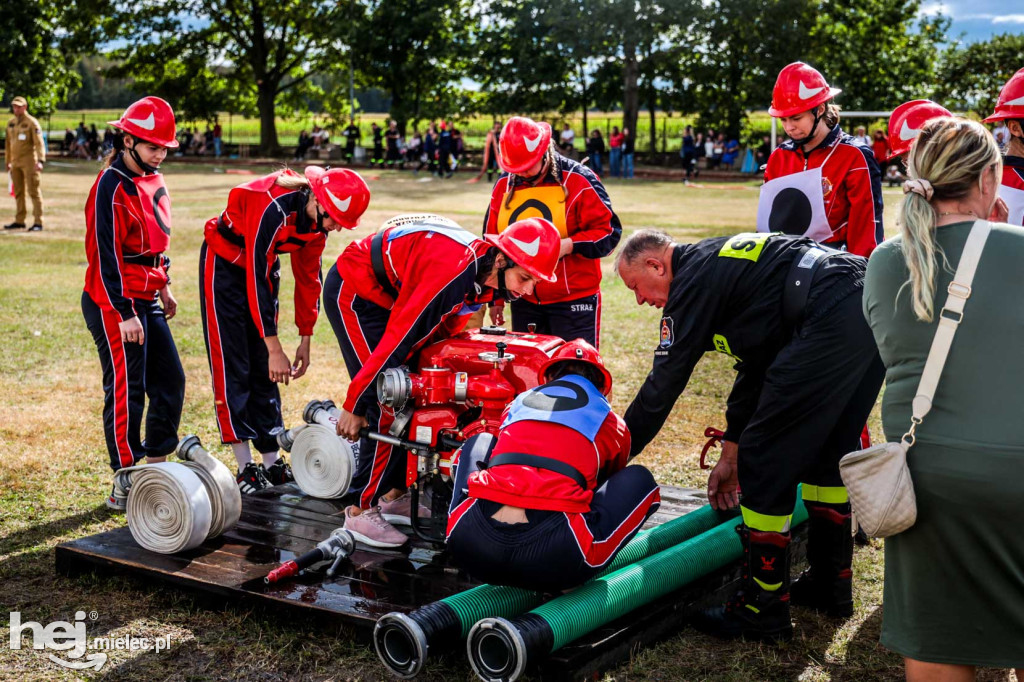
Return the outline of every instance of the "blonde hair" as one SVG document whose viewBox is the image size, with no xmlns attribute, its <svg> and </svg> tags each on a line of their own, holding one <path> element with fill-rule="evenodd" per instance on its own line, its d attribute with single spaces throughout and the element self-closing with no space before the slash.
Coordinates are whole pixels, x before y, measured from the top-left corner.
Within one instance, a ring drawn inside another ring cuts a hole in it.
<svg viewBox="0 0 1024 682">
<path fill-rule="evenodd" d="M 298 174 L 286 172 L 279 175 L 275 182 L 276 185 L 289 189 L 304 189 L 309 187 L 309 182 L 303 174 Z M 291 169 L 285 168 L 286 171 Z"/>
<path fill-rule="evenodd" d="M 910 276 L 905 285 L 910 285 L 914 313 L 918 320 L 929 323 L 933 318 L 938 255 L 945 257 L 936 241 L 937 214 L 930 201 L 965 198 L 974 186 L 981 187 L 983 174 L 990 167 L 994 167 L 998 179 L 1001 165 L 1000 153 L 993 138 L 984 127 L 975 122 L 960 118 L 943 117 L 931 121 L 924 127 L 912 145 L 907 161 L 908 184 L 920 179 L 930 184 L 932 192 L 930 199 L 916 190 L 906 193 L 900 206 L 898 220 L 903 241 L 902 250 Z"/>
</svg>

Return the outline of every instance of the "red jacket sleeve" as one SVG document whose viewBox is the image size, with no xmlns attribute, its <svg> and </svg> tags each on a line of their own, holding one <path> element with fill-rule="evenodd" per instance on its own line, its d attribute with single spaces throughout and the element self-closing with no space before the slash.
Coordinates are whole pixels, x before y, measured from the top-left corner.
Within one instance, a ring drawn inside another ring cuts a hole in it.
<svg viewBox="0 0 1024 682">
<path fill-rule="evenodd" d="M 504 175 L 498 179 L 493 189 L 488 208 L 485 214 L 482 234 L 498 234 L 497 225 L 501 204 L 507 189 L 510 176 Z"/>
<path fill-rule="evenodd" d="M 105 310 L 117 312 L 123 321 L 136 316 L 132 300 L 124 295 L 124 284 L 123 279 L 124 265 L 121 245 L 125 236 L 125 229 L 121 207 L 117 202 L 120 185 L 118 173 L 108 169 L 98 179 L 91 206 L 87 206 L 87 217 L 92 214 L 94 242 L 87 246 L 87 255 L 95 257 L 95 262 L 89 264 L 97 270 L 99 287 L 103 295 L 96 296 L 94 291 L 88 292 L 98 306 Z"/>
<path fill-rule="evenodd" d="M 601 468 L 601 477 L 605 478 L 623 469 L 628 464 L 631 446 L 631 440 L 629 431 L 623 419 L 613 411 L 608 414 L 595 439 L 595 443 L 602 457 Z"/>
<path fill-rule="evenodd" d="M 283 225 L 285 218 L 275 206 L 271 205 L 260 211 L 253 210 L 244 212 L 241 218 L 245 233 L 246 279 L 247 298 L 252 319 L 261 338 L 277 335 L 277 305 L 274 267 L 277 261 L 275 250 L 277 236 Z M 234 190 L 229 197 L 228 215 L 232 215 L 231 202 L 237 198 L 238 193 L 253 194 L 243 190 Z"/>
<path fill-rule="evenodd" d="M 870 148 L 866 147 L 853 147 L 859 154 L 849 168 L 844 179 L 844 186 L 850 207 L 846 232 L 847 250 L 856 255 L 869 257 L 874 249 L 884 240 L 881 171 Z"/>
<path fill-rule="evenodd" d="M 295 283 L 294 295 L 295 309 L 295 322 L 301 336 L 311 336 L 319 314 L 322 288 L 322 256 L 326 243 L 326 235 L 322 235 L 291 254 L 291 266 Z"/>
<path fill-rule="evenodd" d="M 575 224 L 575 229 L 568 236 L 573 242 L 573 254 L 590 259 L 599 259 L 611 253 L 620 240 L 622 231 L 620 220 L 612 209 L 610 199 L 604 186 L 590 169 L 581 166 L 580 171 L 574 171 L 575 180 L 569 188 L 568 209 L 575 214 L 575 219 L 568 224 Z"/>
<path fill-rule="evenodd" d="M 377 399 L 373 392 L 375 379 L 380 372 L 406 363 L 414 350 L 430 339 L 439 326 L 461 309 L 468 292 L 474 291 L 476 268 L 472 261 L 463 264 L 460 270 L 454 272 L 450 265 L 453 257 L 435 244 L 421 249 L 405 264 L 406 273 L 417 273 L 417 279 L 404 281 L 390 314 L 385 332 L 367 360 L 351 382 L 343 405 L 344 409 L 358 416 L 364 415 L 369 402 Z"/>
</svg>

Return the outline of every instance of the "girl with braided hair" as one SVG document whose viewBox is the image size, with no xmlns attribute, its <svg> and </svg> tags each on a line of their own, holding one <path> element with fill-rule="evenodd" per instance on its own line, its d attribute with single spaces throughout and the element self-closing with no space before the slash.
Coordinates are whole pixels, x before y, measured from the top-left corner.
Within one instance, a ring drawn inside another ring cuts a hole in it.
<svg viewBox="0 0 1024 682">
<path fill-rule="evenodd" d="M 484 234 L 499 234 L 514 222 L 531 217 L 542 218 L 554 224 L 561 235 L 561 259 L 558 265 L 556 282 L 538 284 L 534 293 L 511 303 L 513 331 L 526 331 L 532 323 L 539 333 L 556 335 L 566 339 L 581 338 L 597 348 L 599 344 L 601 301 L 600 294 L 601 272 L 600 259 L 613 251 L 621 236 L 621 223 L 613 210 L 606 190 L 596 175 L 588 168 L 559 154 L 553 144 L 550 124 L 514 116 L 505 125 L 500 135 L 500 165 L 505 172 L 495 184 L 484 222 Z M 497 324 L 504 324 L 504 302 L 499 300 L 491 308 L 491 320 Z"/>
</svg>

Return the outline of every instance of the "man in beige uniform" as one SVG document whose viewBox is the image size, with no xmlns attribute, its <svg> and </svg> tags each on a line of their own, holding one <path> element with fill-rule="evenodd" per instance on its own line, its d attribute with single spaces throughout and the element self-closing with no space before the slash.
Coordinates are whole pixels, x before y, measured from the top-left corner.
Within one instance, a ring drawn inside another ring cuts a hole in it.
<svg viewBox="0 0 1024 682">
<path fill-rule="evenodd" d="M 12 99 L 12 108 L 14 116 L 7 125 L 6 132 L 5 157 L 7 168 L 12 180 L 16 199 L 16 217 L 13 223 L 5 225 L 4 229 L 25 228 L 26 210 L 25 194 L 27 190 L 33 201 L 33 224 L 28 231 L 38 231 L 43 229 L 42 220 L 42 200 L 40 188 L 40 176 L 45 160 L 46 150 L 39 122 L 27 112 L 27 100 L 19 96 Z"/>
</svg>

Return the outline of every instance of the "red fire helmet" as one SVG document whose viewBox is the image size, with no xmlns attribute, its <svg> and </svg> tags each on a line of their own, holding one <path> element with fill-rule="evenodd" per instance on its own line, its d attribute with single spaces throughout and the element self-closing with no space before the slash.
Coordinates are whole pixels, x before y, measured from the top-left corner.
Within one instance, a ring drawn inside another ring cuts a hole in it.
<svg viewBox="0 0 1024 682">
<path fill-rule="evenodd" d="M 547 373 L 556 364 L 566 361 L 581 361 L 590 364 L 599 370 L 604 378 L 604 385 L 601 390 L 604 395 L 609 395 L 612 388 L 612 376 L 605 366 L 599 351 L 583 339 L 576 339 L 560 346 L 540 369 L 540 376 L 543 383 L 548 381 Z"/>
<path fill-rule="evenodd" d="M 500 134 L 500 146 L 499 163 L 504 171 L 513 174 L 519 174 L 529 169 L 544 157 L 548 150 L 552 134 L 550 125 L 544 122 L 538 123 L 528 118 L 515 116 L 509 119 L 504 126 Z"/>
<path fill-rule="evenodd" d="M 318 166 L 307 166 L 303 171 L 319 204 L 326 213 L 341 226 L 349 230 L 358 226 L 361 216 L 368 207 L 371 195 L 368 186 L 358 173 L 346 168 L 340 168 L 327 170 Z"/>
<path fill-rule="evenodd" d="M 1024 67 L 1015 73 L 1007 82 L 1001 90 L 997 102 L 994 113 L 983 120 L 987 123 L 1006 119 L 1024 119 Z"/>
<path fill-rule="evenodd" d="M 174 114 L 170 105 L 163 99 L 153 96 L 147 96 L 131 104 L 124 112 L 119 120 L 107 122 L 112 126 L 136 138 L 170 149 L 178 148 L 179 144 L 176 138 L 176 126 Z"/>
<path fill-rule="evenodd" d="M 833 98 L 843 91 L 830 87 L 820 72 L 803 62 L 795 62 L 784 67 L 779 74 L 773 92 L 769 114 L 774 117 L 789 117 L 808 111 Z"/>
<path fill-rule="evenodd" d="M 886 159 L 892 159 L 908 152 L 921 129 L 927 122 L 935 118 L 952 116 L 952 113 L 940 105 L 930 100 L 914 100 L 900 105 L 892 113 L 888 123 L 888 142 L 889 150 Z"/>
<path fill-rule="evenodd" d="M 485 236 L 486 240 L 494 244 L 509 258 L 536 278 L 549 283 L 557 281 L 555 270 L 559 259 L 561 239 L 556 227 L 549 221 L 539 218 L 529 218 L 513 223 L 498 235 L 490 234 Z"/>
</svg>

